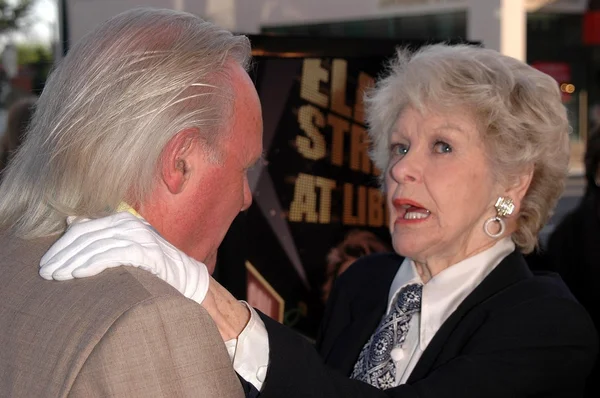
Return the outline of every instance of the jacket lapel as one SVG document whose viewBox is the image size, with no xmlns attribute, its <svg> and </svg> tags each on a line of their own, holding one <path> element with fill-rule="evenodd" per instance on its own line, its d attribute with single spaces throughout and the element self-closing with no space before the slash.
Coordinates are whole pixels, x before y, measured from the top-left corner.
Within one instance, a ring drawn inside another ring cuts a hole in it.
<svg viewBox="0 0 600 398">
<path fill-rule="evenodd" d="M 354 316 L 344 333 L 340 337 L 340 342 L 345 349 L 347 354 L 343 356 L 344 360 L 340 365 L 340 369 L 346 374 L 351 374 L 355 364 L 362 349 L 378 325 L 386 309 L 389 286 L 381 288 L 379 291 L 372 291 L 373 294 L 365 297 L 361 300 L 354 301 L 352 307 L 351 312 Z"/>
<path fill-rule="evenodd" d="M 389 288 L 404 258 L 397 256 L 382 256 L 378 258 L 372 258 L 369 266 L 377 269 L 376 277 L 370 279 L 368 284 L 362 285 L 349 300 L 341 300 L 346 304 L 345 308 L 337 308 L 334 315 L 336 330 L 328 339 L 332 344 L 328 347 L 324 347 L 322 354 L 327 364 L 339 370 L 344 374 L 350 375 L 362 349 L 379 323 L 387 308 Z"/>
<path fill-rule="evenodd" d="M 533 276 L 520 252 L 514 251 L 503 260 L 498 265 L 462 303 L 458 307 L 454 312 L 444 323 L 435 335 L 423 353 L 421 357 L 407 381 L 408 384 L 412 383 L 425 377 L 431 370 L 442 351 L 445 344 L 462 319 L 474 308 L 501 291 L 521 280 Z"/>
</svg>

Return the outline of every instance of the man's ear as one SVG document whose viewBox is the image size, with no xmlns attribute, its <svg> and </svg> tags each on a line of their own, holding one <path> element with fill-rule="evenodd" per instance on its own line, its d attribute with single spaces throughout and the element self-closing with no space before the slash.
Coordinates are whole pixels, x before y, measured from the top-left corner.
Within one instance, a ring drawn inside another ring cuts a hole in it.
<svg viewBox="0 0 600 398">
<path fill-rule="evenodd" d="M 530 164 L 516 179 L 511 186 L 509 186 L 506 192 L 506 196 L 511 198 L 514 201 L 517 214 L 520 210 L 520 205 L 522 201 L 528 190 L 531 183 L 534 171 L 534 166 Z"/>
<path fill-rule="evenodd" d="M 161 158 L 161 163 L 160 167 L 162 180 L 169 191 L 173 194 L 177 194 L 182 191 L 189 177 L 191 169 L 191 154 L 197 148 L 198 142 L 198 131 L 195 129 L 186 129 L 178 133 L 169 140 L 162 153 Z"/>
</svg>

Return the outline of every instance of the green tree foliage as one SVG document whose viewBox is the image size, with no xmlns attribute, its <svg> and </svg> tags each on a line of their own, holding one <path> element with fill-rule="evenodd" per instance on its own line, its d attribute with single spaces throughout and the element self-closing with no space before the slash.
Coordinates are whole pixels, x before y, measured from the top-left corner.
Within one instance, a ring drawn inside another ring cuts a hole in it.
<svg viewBox="0 0 600 398">
<path fill-rule="evenodd" d="M 0 34 L 1 34 L 16 30 L 20 27 L 22 22 L 28 15 L 29 11 L 30 11 L 35 0 L 15 0 L 11 1 L 7 0 L 0 0 Z"/>
<path fill-rule="evenodd" d="M 39 95 L 44 86 L 52 65 L 52 59 L 53 59 L 51 51 L 48 47 L 38 44 L 17 44 L 17 57 L 19 65 L 28 67 L 32 73 L 32 90 L 34 94 Z"/>
<path fill-rule="evenodd" d="M 49 47 L 41 44 L 17 44 L 17 59 L 19 65 L 24 65 L 42 63 L 52 63 L 52 55 L 51 51 Z"/>
</svg>

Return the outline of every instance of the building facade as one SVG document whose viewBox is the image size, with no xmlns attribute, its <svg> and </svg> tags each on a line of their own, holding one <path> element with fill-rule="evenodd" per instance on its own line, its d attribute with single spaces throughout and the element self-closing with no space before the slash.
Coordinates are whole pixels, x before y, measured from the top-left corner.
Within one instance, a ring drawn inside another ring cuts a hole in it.
<svg viewBox="0 0 600 398">
<path fill-rule="evenodd" d="M 588 8 L 588 0 L 301 0 L 62 0 L 62 14 L 69 42 L 75 42 L 97 23 L 125 10 L 139 6 L 166 7 L 195 13 L 233 31 L 242 33 L 326 37 L 347 37 L 399 39 L 429 39 L 433 40 L 464 39 L 481 43 L 485 46 L 525 61 L 554 77 L 561 86 L 564 102 L 568 109 L 573 129 L 571 171 L 576 174 L 583 172 L 581 159 L 585 141 L 590 131 L 600 125 L 600 49 L 584 40 L 584 17 Z"/>
</svg>

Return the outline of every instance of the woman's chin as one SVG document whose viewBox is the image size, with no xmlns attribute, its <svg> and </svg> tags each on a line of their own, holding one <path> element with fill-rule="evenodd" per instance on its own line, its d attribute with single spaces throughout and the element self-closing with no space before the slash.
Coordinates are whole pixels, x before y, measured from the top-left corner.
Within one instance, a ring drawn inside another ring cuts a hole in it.
<svg viewBox="0 0 600 398">
<path fill-rule="evenodd" d="M 422 245 L 417 245 L 416 243 L 406 242 L 406 240 L 400 240 L 397 242 L 395 238 L 393 245 L 395 252 L 401 256 L 410 258 L 412 259 L 421 257 L 422 249 Z"/>
</svg>

